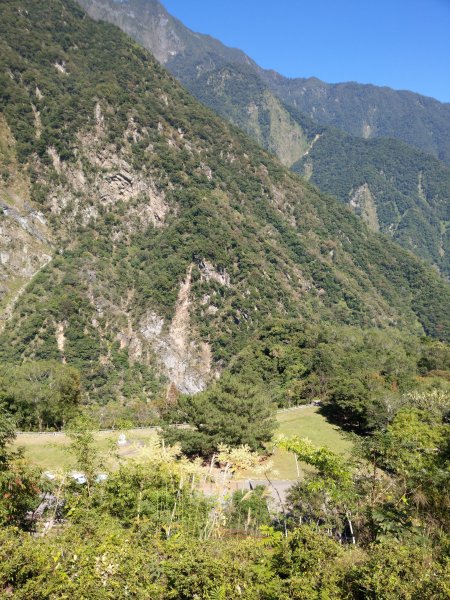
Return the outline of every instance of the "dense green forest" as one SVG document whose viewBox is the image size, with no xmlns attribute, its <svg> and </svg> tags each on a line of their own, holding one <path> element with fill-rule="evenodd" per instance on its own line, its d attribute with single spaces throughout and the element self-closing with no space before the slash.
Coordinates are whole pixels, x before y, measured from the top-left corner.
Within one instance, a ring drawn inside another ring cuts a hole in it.
<svg viewBox="0 0 450 600">
<path fill-rule="evenodd" d="M 434 158 L 392 139 L 363 140 L 327 128 L 305 157 L 293 166 L 293 170 L 304 174 L 323 191 L 334 195 L 351 206 L 373 227 L 393 236 L 397 242 L 428 261 L 437 265 L 446 277 L 449 272 L 449 235 L 448 231 L 450 186 L 450 169 Z"/>
<path fill-rule="evenodd" d="M 68 448 L 84 477 L 75 479 L 65 471 L 43 477 L 9 446 L 15 432 L 10 422 L 2 416 L 0 428 L 0 557 L 0 586 L 5 598 L 67 598 L 69 594 L 81 598 L 183 598 L 314 599 L 318 598 L 443 599 L 448 597 L 449 431 L 448 420 L 449 392 L 417 394 L 391 414 L 387 425 L 373 436 L 362 439 L 351 461 L 300 438 L 281 438 L 277 444 L 295 453 L 300 461 L 313 468 L 291 490 L 282 504 L 271 505 L 263 488 L 232 492 L 224 475 L 228 470 L 236 475 L 258 459 L 245 445 L 234 449 L 221 445 L 208 467 L 182 457 L 178 446 L 171 447 L 155 438 L 142 460 L 128 462 L 109 472 L 93 445 L 92 424 L 85 420 L 74 421 L 68 431 L 71 442 Z M 223 466 L 221 471 L 210 468 L 216 460 Z M 201 488 L 215 489 L 215 494 L 202 494 Z"/>
<path fill-rule="evenodd" d="M 147 52 L 112 25 L 91 21 L 73 0 L 4 0 L 0 5 L 0 191 L 2 224 L 13 222 L 38 240 L 40 233 L 13 208 L 22 202 L 49 231 L 49 261 L 13 283 L 13 301 L 2 304 L 0 351 L 0 596 L 20 599 L 99 598 L 315 600 L 322 599 L 444 599 L 449 595 L 450 287 L 431 267 L 381 234 L 374 233 L 341 202 L 319 191 L 193 98 Z M 277 432 L 276 410 L 315 404 L 316 417 L 346 435 L 351 454 Z M 57 439 L 68 458 L 55 469 L 39 469 L 20 444 L 31 431 L 50 452 Z M 275 481 L 272 463 L 278 452 L 289 452 L 298 469 L 297 481 Z M 143 443 L 132 445 L 126 438 L 132 426 L 153 426 Z M 114 429 L 113 437 L 98 446 L 99 427 Z M 5 249 L 11 255 L 22 251 L 7 238 Z M 41 253 L 39 244 L 26 252 Z"/>
</svg>

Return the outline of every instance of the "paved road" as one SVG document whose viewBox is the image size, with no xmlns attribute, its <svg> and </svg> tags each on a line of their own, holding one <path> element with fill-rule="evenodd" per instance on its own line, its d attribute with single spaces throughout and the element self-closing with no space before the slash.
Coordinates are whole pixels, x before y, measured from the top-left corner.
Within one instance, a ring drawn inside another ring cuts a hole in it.
<svg viewBox="0 0 450 600">
<path fill-rule="evenodd" d="M 41 432 L 27 431 L 17 431 L 15 435 L 35 435 L 54 436 L 58 436 L 65 435 L 65 432 L 61 431 L 45 431 Z M 126 430 L 127 432 L 132 433 L 147 431 L 160 431 L 162 427 L 155 426 L 151 427 L 138 427 Z M 308 404 L 284 409 L 280 409 L 275 412 L 278 414 L 282 414 L 282 413 L 300 410 L 314 406 L 314 404 Z M 120 434 L 124 430 L 116 429 L 101 429 L 98 433 L 115 433 Z M 186 427 L 186 424 L 178 424 L 177 427 Z"/>
</svg>

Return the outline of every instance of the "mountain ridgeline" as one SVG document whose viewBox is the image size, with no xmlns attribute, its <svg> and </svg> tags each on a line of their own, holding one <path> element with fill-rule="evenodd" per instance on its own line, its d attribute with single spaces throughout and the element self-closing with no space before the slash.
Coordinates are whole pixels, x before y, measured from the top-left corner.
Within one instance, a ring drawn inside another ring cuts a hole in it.
<svg viewBox="0 0 450 600">
<path fill-rule="evenodd" d="M 354 83 L 327 84 L 316 78 L 301 78 L 289 79 L 275 72 L 262 69 L 242 51 L 227 47 L 217 40 L 209 36 L 193 32 L 168 13 L 158 0 L 79 0 L 80 4 L 95 18 L 113 22 L 146 47 L 187 87 L 195 86 L 196 79 L 211 74 L 213 79 L 228 65 L 246 66 L 253 74 L 258 76 L 271 92 L 284 103 L 294 108 L 321 124 L 334 126 L 352 135 L 366 138 L 379 137 L 393 137 L 433 155 L 450 165 L 450 105 L 411 92 Z"/>
<path fill-rule="evenodd" d="M 372 227 L 394 237 L 397 242 L 436 266 L 447 279 L 450 274 L 448 208 L 450 196 L 450 106 L 416 94 L 354 83 L 328 85 L 316 79 L 287 79 L 272 71 L 265 71 L 241 51 L 227 47 L 209 36 L 193 32 L 169 14 L 157 0 L 78 0 L 92 17 L 116 24 L 154 54 L 195 97 L 244 131 L 288 166 L 301 173 L 324 190 L 346 203 Z"/>
<path fill-rule="evenodd" d="M 16 264 L 18 250 L 12 236 L 3 240 L 4 328 L 0 342 L 1 360 L 12 365 L 28 361 L 56 361 L 78 368 L 89 400 L 152 398 L 168 382 L 183 392 L 198 392 L 237 355 L 258 328 L 271 317 L 302 318 L 312 323 L 331 322 L 365 327 L 398 328 L 410 333 L 450 340 L 450 287 L 422 262 L 384 237 L 371 232 L 351 211 L 289 171 L 245 135 L 197 102 L 144 50 L 115 27 L 89 19 L 73 1 L 7 0 L 0 5 L 0 101 L 2 142 L 1 225 L 22 232 L 29 242 L 26 259 L 31 265 L 28 272 Z M 20 206 L 28 217 L 20 218 Z"/>
</svg>

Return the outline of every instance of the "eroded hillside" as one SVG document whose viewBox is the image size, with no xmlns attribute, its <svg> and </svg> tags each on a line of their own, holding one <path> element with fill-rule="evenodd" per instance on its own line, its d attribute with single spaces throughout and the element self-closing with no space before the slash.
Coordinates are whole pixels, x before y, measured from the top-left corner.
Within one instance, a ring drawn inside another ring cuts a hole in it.
<svg viewBox="0 0 450 600">
<path fill-rule="evenodd" d="M 385 327 L 393 326 L 446 339 L 450 338 L 450 294 L 448 286 L 410 254 L 369 231 L 349 210 L 292 174 L 243 135 L 197 102 L 144 50 L 112 26 L 90 20 L 72 1 L 52 0 L 40 4 L 29 0 L 7 0 L 0 5 L 1 60 L 0 64 L 1 110 L 18 168 L 29 181 L 29 199 L 40 228 L 46 247 L 36 247 L 36 271 L 53 255 L 53 259 L 36 275 L 18 301 L 1 338 L 1 356 L 8 361 L 55 359 L 79 367 L 92 398 L 151 396 L 165 382 L 171 382 L 183 391 L 198 391 L 239 351 L 258 326 L 271 316 L 294 317 Z M 6 166 L 7 178 L 14 171 Z"/>
<path fill-rule="evenodd" d="M 373 228 L 393 237 L 398 243 L 435 266 L 447 279 L 450 272 L 448 209 L 450 197 L 449 168 L 437 159 L 448 162 L 448 132 L 450 113 L 447 105 L 416 94 L 352 83 L 329 85 L 316 79 L 287 79 L 277 73 L 263 70 L 242 51 L 228 47 L 211 37 L 193 32 L 166 11 L 158 0 L 77 0 L 92 17 L 114 23 L 154 54 L 196 98 L 248 134 L 284 164 L 303 174 L 322 189 L 344 201 Z M 336 126 L 352 135 L 336 130 Z"/>
</svg>

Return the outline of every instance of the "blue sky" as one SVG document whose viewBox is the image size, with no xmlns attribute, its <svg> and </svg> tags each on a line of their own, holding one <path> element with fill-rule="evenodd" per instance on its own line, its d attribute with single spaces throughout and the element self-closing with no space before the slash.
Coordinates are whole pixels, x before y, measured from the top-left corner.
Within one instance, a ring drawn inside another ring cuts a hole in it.
<svg viewBox="0 0 450 600">
<path fill-rule="evenodd" d="M 162 0 L 168 11 L 194 30 L 212 35 L 228 45 L 241 48 L 263 67 L 274 69 L 287 76 L 315 76 L 328 82 L 353 81 L 389 86 L 398 89 L 409 89 L 450 103 L 450 0 L 195 0 Z"/>
</svg>

